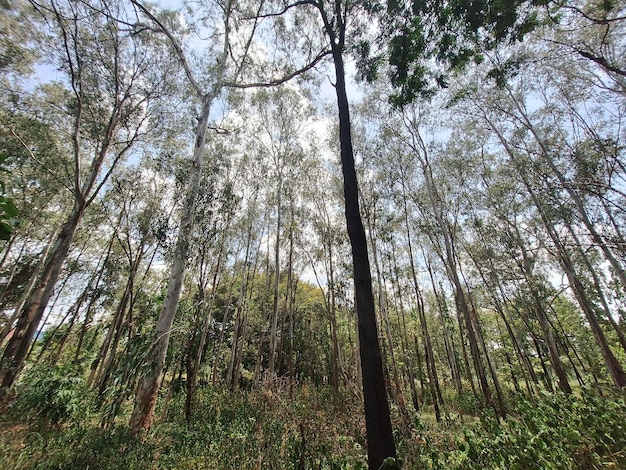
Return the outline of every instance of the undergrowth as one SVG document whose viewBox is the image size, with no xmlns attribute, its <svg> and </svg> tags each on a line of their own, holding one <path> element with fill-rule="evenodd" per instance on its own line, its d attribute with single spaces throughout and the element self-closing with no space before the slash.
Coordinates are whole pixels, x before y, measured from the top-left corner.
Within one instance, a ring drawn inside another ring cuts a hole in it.
<svg viewBox="0 0 626 470">
<path fill-rule="evenodd" d="M 0 446 L 0 469 L 291 469 L 342 470 L 366 468 L 365 429 L 359 404 L 352 397 L 335 395 L 329 390 L 300 386 L 291 398 L 288 393 L 276 393 L 269 391 L 233 392 L 211 387 L 200 388 L 194 402 L 192 423 L 184 420 L 184 393 L 175 393 L 165 412 L 161 410 L 150 432 L 140 437 L 130 436 L 126 424 L 127 416 L 121 416 L 105 429 L 94 399 L 81 381 L 74 380 L 68 371 L 56 371 L 49 381 L 27 380 L 16 390 L 17 398 L 1 419 Z M 550 470 L 626 468 L 626 407 L 621 395 L 584 390 L 575 395 L 543 394 L 533 398 L 510 396 L 506 422 L 499 422 L 485 409 L 477 409 L 472 413 L 449 415 L 439 424 L 430 415 L 394 416 L 398 453 L 405 469 L 543 469 Z"/>
</svg>

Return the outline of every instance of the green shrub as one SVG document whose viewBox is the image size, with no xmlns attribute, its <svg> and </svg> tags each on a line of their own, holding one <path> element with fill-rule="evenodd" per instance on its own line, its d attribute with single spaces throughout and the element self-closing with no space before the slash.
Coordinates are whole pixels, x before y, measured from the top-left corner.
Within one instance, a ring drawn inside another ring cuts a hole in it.
<svg viewBox="0 0 626 470">
<path fill-rule="evenodd" d="M 582 390 L 581 396 L 547 393 L 535 398 L 520 397 L 510 412 L 510 416 L 506 423 L 484 422 L 475 430 L 467 429 L 458 444 L 463 468 L 565 470 L 603 467 L 626 468 L 626 457 L 623 452 L 626 447 L 626 406 L 619 395 L 601 396 L 592 390 Z"/>
<path fill-rule="evenodd" d="M 58 366 L 48 367 L 42 366 L 30 370 L 25 375 L 24 379 L 14 388 L 17 398 L 12 408 L 22 416 L 55 424 L 59 424 L 70 419 L 83 419 L 93 407 L 93 394 L 87 387 L 84 380 L 76 370 L 67 366 Z"/>
</svg>

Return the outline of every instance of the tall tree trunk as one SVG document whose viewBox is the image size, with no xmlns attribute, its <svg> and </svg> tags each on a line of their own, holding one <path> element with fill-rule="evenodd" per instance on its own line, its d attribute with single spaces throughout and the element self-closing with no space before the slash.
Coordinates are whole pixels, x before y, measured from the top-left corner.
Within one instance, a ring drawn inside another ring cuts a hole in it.
<svg viewBox="0 0 626 470">
<path fill-rule="evenodd" d="M 437 391 L 439 384 L 430 334 L 426 320 L 424 304 L 421 290 L 417 278 L 417 271 L 415 265 L 413 250 L 411 240 L 411 233 L 408 218 L 408 208 L 406 196 L 406 192 L 403 178 L 403 204 L 405 229 L 409 259 L 411 278 L 413 282 L 414 293 L 417 304 L 418 315 L 424 344 L 427 370 L 427 374 L 429 382 L 429 387 L 437 421 L 441 421 L 441 416 Z"/>
<path fill-rule="evenodd" d="M 442 331 L 447 360 L 451 370 L 452 379 L 454 381 L 457 394 L 462 394 L 463 390 L 461 379 L 461 374 L 459 361 L 456 352 L 453 335 L 449 331 L 449 323 L 447 307 L 440 297 L 430 262 L 426 259 L 426 264 L 434 294 L 437 304 L 442 327 Z"/>
<path fill-rule="evenodd" d="M 252 238 L 252 221 L 248 227 L 248 234 L 243 268 L 241 275 L 241 283 L 237 302 L 233 335 L 231 345 L 231 353 L 228 366 L 227 375 L 227 385 L 232 390 L 236 389 L 238 385 L 238 368 L 240 363 L 242 350 L 244 345 L 243 337 L 244 331 L 244 326 L 246 322 L 247 316 L 245 312 L 247 303 L 246 299 L 249 291 L 248 286 L 256 271 L 257 261 L 258 257 L 255 257 L 253 271 L 249 266 L 250 250 Z"/>
<path fill-rule="evenodd" d="M 198 123 L 193 157 L 176 246 L 166 293 L 154 333 L 154 337 L 139 384 L 129 425 L 132 434 L 149 429 L 152 423 L 166 355 L 171 331 L 182 287 L 183 277 L 189 249 L 190 238 L 198 193 L 206 143 L 206 134 L 213 96 L 204 96 L 202 100 L 202 112 Z"/>
<path fill-rule="evenodd" d="M 376 282 L 378 293 L 378 313 L 380 317 L 381 327 L 384 331 L 389 350 L 389 363 L 386 365 L 394 384 L 393 393 L 398 406 L 406 417 L 406 407 L 402 388 L 400 384 L 399 375 L 394 349 L 394 345 L 388 312 L 388 308 L 386 287 L 386 281 L 383 276 L 378 255 L 378 247 L 374 230 L 375 220 L 368 209 L 364 210 L 368 234 L 370 239 L 371 252 L 376 274 Z M 383 360 L 385 363 L 385 355 L 383 355 Z"/>
<path fill-rule="evenodd" d="M 534 311 L 544 336 L 547 346 L 549 359 L 552 367 L 557 377 L 559 387 L 564 393 L 568 394 L 572 393 L 565 370 L 563 366 L 557 346 L 550 326 L 548 317 L 543 300 L 539 294 L 539 289 L 537 277 L 533 273 L 532 264 L 526 246 L 521 242 L 523 239 L 516 224 L 513 224 L 507 221 L 509 226 L 513 227 L 515 231 L 516 239 L 520 241 L 519 246 L 522 256 L 522 260 L 518 263 L 529 286 L 534 304 Z"/>
<path fill-rule="evenodd" d="M 617 336 L 622 349 L 626 352 L 626 339 L 622 330 L 614 318 L 609 307 L 609 305 L 603 290 L 600 278 L 593 266 L 585 250 L 582 249 L 582 246 L 579 238 L 571 224 L 569 221 L 566 225 L 573 239 L 574 239 L 575 249 L 591 277 L 598 300 L 599 300 L 606 319 L 612 326 Z"/>
<path fill-rule="evenodd" d="M 116 365 L 118 345 L 128 327 L 132 315 L 134 299 L 135 281 L 141 263 L 145 254 L 145 240 L 141 241 L 135 261 L 131 257 L 130 272 L 126 284 L 124 292 L 117 311 L 117 322 L 115 322 L 113 333 L 114 333 L 110 348 L 105 353 L 100 372 L 97 375 L 97 381 L 100 394 L 103 394 L 108 384 L 109 379 Z"/>
<path fill-rule="evenodd" d="M 455 304 L 464 322 L 474 367 L 483 396 L 487 404 L 495 407 L 487 380 L 485 370 L 481 356 L 475 328 L 475 321 L 469 307 L 467 297 L 462 285 L 457 269 L 456 254 L 453 239 L 449 229 L 448 222 L 444 220 L 440 204 L 440 199 L 435 187 L 432 175 L 432 171 L 426 153 L 424 158 L 420 158 L 430 200 L 438 227 L 444 241 L 444 253 L 440 253 L 454 291 Z"/>
<path fill-rule="evenodd" d="M 270 379 L 273 380 L 275 375 L 277 344 L 277 331 L 279 312 L 279 294 L 280 272 L 280 239 L 282 206 L 282 176 L 280 168 L 279 170 L 277 193 L 277 215 L 275 241 L 274 254 L 274 264 L 275 274 L 273 290 L 273 304 L 271 318 L 270 336 L 269 369 Z"/>
<path fill-rule="evenodd" d="M 330 23 L 326 20 L 325 25 L 331 44 L 336 76 L 335 87 L 338 107 L 341 159 L 344 184 L 345 211 L 348 233 L 351 245 L 354 274 L 354 281 L 359 339 L 368 450 L 368 463 L 371 470 L 396 468 L 396 465 L 387 465 L 383 462 L 388 458 L 396 459 L 396 452 L 385 385 L 382 358 L 379 345 L 371 275 L 366 236 L 360 213 L 358 198 L 359 194 L 352 143 L 349 107 L 346 89 L 344 64 L 342 54 L 342 41 L 337 38 Z"/>
<path fill-rule="evenodd" d="M 602 236 L 597 230 L 588 213 L 583 200 L 571 183 L 566 179 L 564 175 L 553 161 L 549 147 L 530 120 L 526 112 L 507 87 L 507 89 L 520 115 L 519 119 L 526 129 L 530 131 L 541 150 L 542 157 L 567 193 L 570 197 L 584 225 L 587 229 L 593 240 L 600 249 L 613 269 L 624 289 L 626 289 L 626 273 L 622 265 L 613 253 L 611 249 Z"/>
<path fill-rule="evenodd" d="M 339 378 L 341 367 L 342 367 L 338 337 L 337 324 L 335 286 L 334 273 L 333 250 L 332 251 L 333 244 L 330 234 L 328 240 L 328 281 L 329 309 L 328 307 L 331 345 L 331 384 L 334 390 L 338 392 L 339 386 Z"/>
<path fill-rule="evenodd" d="M 22 368 L 26 357 L 48 302 L 52 294 L 80 221 L 85 207 L 84 202 L 77 202 L 67 220 L 64 224 L 43 267 L 42 271 L 28 301 L 22 310 L 12 336 L 7 343 L 0 364 L 0 391 L 11 387 Z"/>
<path fill-rule="evenodd" d="M 295 301 L 297 286 L 297 279 L 294 279 L 293 265 L 294 261 L 294 202 L 292 198 L 290 201 L 290 219 L 288 239 L 289 241 L 289 247 L 286 298 L 286 304 L 287 314 L 289 321 L 289 331 L 287 336 L 289 341 L 288 348 L 287 368 L 289 376 L 289 396 L 293 399 L 295 382 L 294 357 L 294 327 Z"/>
<path fill-rule="evenodd" d="M 597 343 L 600 348 L 603 357 L 608 370 L 615 384 L 619 388 L 626 387 L 626 375 L 621 365 L 614 354 L 602 330 L 592 306 L 591 302 L 586 293 L 585 289 L 576 272 L 574 266 L 566 249 L 561 240 L 556 233 L 549 219 L 547 218 L 544 205 L 538 197 L 524 174 L 522 176 L 525 185 L 539 213 L 545 227 L 557 250 L 557 255 L 560 263 L 567 277 L 575 297 L 587 319 Z"/>
</svg>

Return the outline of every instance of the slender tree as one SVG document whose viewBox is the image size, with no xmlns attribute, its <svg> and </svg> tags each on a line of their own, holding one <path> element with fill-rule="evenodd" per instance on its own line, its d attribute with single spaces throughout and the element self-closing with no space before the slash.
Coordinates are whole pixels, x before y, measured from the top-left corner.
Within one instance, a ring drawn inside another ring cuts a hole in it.
<svg viewBox="0 0 626 470">
<path fill-rule="evenodd" d="M 242 88 L 280 84 L 310 69 L 326 55 L 325 50 L 313 56 L 304 66 L 278 77 L 270 77 L 260 82 L 242 83 L 240 78 L 249 59 L 249 53 L 258 23 L 258 17 L 251 18 L 252 26 L 247 29 L 241 22 L 245 20 L 240 4 L 234 0 L 228 0 L 224 3 L 218 2 L 210 5 L 215 29 L 223 28 L 220 44 L 213 44 L 216 65 L 208 85 L 198 78 L 191 66 L 179 40 L 171 28 L 139 1 L 131 1 L 145 17 L 147 22 L 139 22 L 134 25 L 137 30 L 148 29 L 167 38 L 182 67 L 188 82 L 200 104 L 200 114 L 197 119 L 191 168 L 188 177 L 183 204 L 179 230 L 166 294 L 154 334 L 154 339 L 147 357 L 135 400 L 135 404 L 129 426 L 133 434 L 151 427 L 172 327 L 181 292 L 198 196 L 205 152 L 208 128 L 214 103 L 226 86 Z M 237 31 L 248 35 L 242 44 L 232 39 Z"/>
<path fill-rule="evenodd" d="M 95 5 L 52 2 L 36 6 L 41 14 L 50 20 L 50 33 L 60 46 L 56 53 L 68 75 L 69 91 L 71 97 L 65 105 L 72 120 L 68 134 L 72 164 L 71 180 L 65 184 L 65 189 L 71 193 L 73 200 L 71 209 L 45 260 L 34 286 L 20 313 L 13 333 L 4 350 L 0 364 L 0 386 L 3 390 L 11 386 L 24 364 L 25 358 L 38 328 L 83 215 L 107 181 L 115 167 L 126 155 L 143 133 L 143 125 L 150 113 L 150 103 L 161 91 L 161 82 L 148 79 L 147 71 L 155 66 L 156 55 L 139 53 L 145 46 L 145 35 L 133 35 L 123 31 L 119 23 L 111 19 L 112 15 L 120 16 L 122 12 L 119 3 Z M 150 87 L 138 86 L 143 80 L 149 80 Z M 82 18 L 90 18 L 86 24 Z M 90 147 L 93 155 L 87 154 Z"/>
</svg>

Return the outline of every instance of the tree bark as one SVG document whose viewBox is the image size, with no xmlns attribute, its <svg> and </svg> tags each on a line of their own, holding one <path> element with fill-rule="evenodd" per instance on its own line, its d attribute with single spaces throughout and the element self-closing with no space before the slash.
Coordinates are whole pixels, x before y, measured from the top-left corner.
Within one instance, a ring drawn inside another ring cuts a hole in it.
<svg viewBox="0 0 626 470">
<path fill-rule="evenodd" d="M 17 324 L 5 348 L 0 364 L 0 391 L 5 390 L 12 386 L 17 376 L 23 367 L 26 356 L 42 318 L 48 301 L 52 294 L 84 210 L 84 203 L 77 203 L 63 226 L 44 265 L 38 280 L 31 293 L 29 300 L 21 311 Z"/>
<path fill-rule="evenodd" d="M 342 51 L 329 24 L 325 21 L 331 42 L 336 75 L 335 87 L 338 105 L 341 159 L 344 183 L 345 213 L 348 233 L 351 245 L 354 274 L 354 281 L 359 339 L 368 450 L 368 465 L 371 470 L 384 468 L 393 469 L 395 465 L 387 465 L 383 462 L 388 458 L 396 459 L 396 452 L 385 385 L 382 358 L 379 346 L 370 267 L 365 232 L 360 213 L 358 197 L 358 187 L 351 136 L 349 109 L 345 80 L 345 75 Z"/>
<path fill-rule="evenodd" d="M 194 152 L 184 204 L 171 272 L 165 297 L 154 334 L 154 339 L 148 354 L 144 371 L 140 380 L 129 425 L 131 433 L 135 434 L 141 431 L 149 429 L 152 423 L 162 376 L 171 330 L 181 292 L 183 277 L 189 249 L 190 238 L 198 193 L 206 141 L 206 135 L 212 100 L 212 96 L 204 96 L 202 102 L 202 110 L 196 133 Z"/>
</svg>

